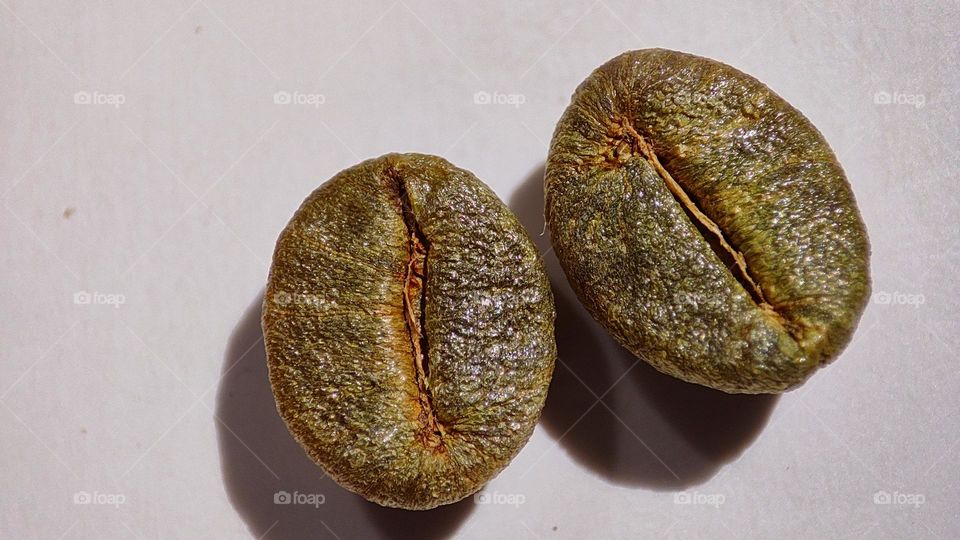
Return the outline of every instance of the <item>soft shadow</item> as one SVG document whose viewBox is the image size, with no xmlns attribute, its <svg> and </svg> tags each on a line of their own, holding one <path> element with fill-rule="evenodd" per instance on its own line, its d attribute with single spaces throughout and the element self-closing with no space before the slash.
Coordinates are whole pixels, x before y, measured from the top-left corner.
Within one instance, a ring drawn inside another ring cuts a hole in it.
<svg viewBox="0 0 960 540">
<path fill-rule="evenodd" d="M 269 383 L 260 320 L 262 291 L 245 312 L 232 334 L 224 361 L 216 408 L 221 464 L 225 487 L 232 504 L 247 524 L 253 537 L 278 538 L 443 538 L 452 535 L 475 507 L 472 497 L 455 504 L 424 512 L 414 512 L 380 507 L 338 486 L 315 465 L 289 433 L 277 411 Z M 275 504 L 275 495 L 279 492 L 323 495 L 323 503 L 316 506 L 305 504 Z"/>
<path fill-rule="evenodd" d="M 646 487 L 657 490 L 678 490 L 702 483 L 714 476 L 723 465 L 735 459 L 755 440 L 768 420 L 778 396 L 731 395 L 689 383 L 661 374 L 617 344 L 609 334 L 593 320 L 575 297 L 550 246 L 549 232 L 544 233 L 543 200 L 544 165 L 539 165 L 511 197 L 510 206 L 533 236 L 541 252 L 552 282 L 557 306 L 557 325 L 558 362 L 542 418 L 543 425 L 576 460 L 613 483 Z"/>
</svg>

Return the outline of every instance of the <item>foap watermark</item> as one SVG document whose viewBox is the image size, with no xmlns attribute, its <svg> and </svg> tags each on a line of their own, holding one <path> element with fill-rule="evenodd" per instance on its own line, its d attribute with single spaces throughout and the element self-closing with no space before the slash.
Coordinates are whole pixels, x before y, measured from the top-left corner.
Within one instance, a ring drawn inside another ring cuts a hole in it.
<svg viewBox="0 0 960 540">
<path fill-rule="evenodd" d="M 73 294 L 73 303 L 77 305 L 100 305 L 111 306 L 117 308 L 126 303 L 125 295 L 117 293 L 107 293 L 95 291 L 91 292 L 87 291 L 78 291 Z"/>
<path fill-rule="evenodd" d="M 89 92 L 87 91 L 79 91 L 74 94 L 73 99 L 74 103 L 78 105 L 102 105 L 111 106 L 118 108 L 124 104 L 126 99 L 124 94 L 116 93 L 105 93 L 98 91 Z"/>
<path fill-rule="evenodd" d="M 475 504 L 482 505 L 503 505 L 512 506 L 516 508 L 525 503 L 526 498 L 525 495 L 517 493 L 504 493 L 494 491 L 490 492 L 475 493 L 474 498 Z"/>
<path fill-rule="evenodd" d="M 335 301 L 329 301 L 317 295 L 305 293 L 289 292 L 280 291 L 273 294 L 273 303 L 279 306 L 307 306 L 320 307 L 329 304 L 335 304 Z"/>
<path fill-rule="evenodd" d="M 126 496 L 121 493 L 102 493 L 98 491 L 89 492 L 87 491 L 78 491 L 73 494 L 73 502 L 77 505 L 92 505 L 111 506 L 117 508 L 126 502 Z"/>
<path fill-rule="evenodd" d="M 925 495 L 920 493 L 902 493 L 898 491 L 889 492 L 881 489 L 873 494 L 873 502 L 877 505 L 888 505 L 911 506 L 918 508 L 926 502 Z"/>
<path fill-rule="evenodd" d="M 714 493 L 703 493 L 696 491 L 691 492 L 690 491 L 679 492 L 674 494 L 674 503 L 678 505 L 699 505 L 710 506 L 717 508 L 724 504 L 726 498 L 724 494 Z"/>
<path fill-rule="evenodd" d="M 926 100 L 925 95 L 921 93 L 908 93 L 897 91 L 892 92 L 882 91 L 877 91 L 874 95 L 873 100 L 876 105 L 909 105 L 918 109 L 924 107 Z"/>
<path fill-rule="evenodd" d="M 283 491 L 274 492 L 274 504 L 279 505 L 308 505 L 317 508 L 325 503 L 325 495 L 320 493 L 302 493 L 298 491 L 291 492 Z"/>
<path fill-rule="evenodd" d="M 292 92 L 283 90 L 273 93 L 273 102 L 277 105 L 290 105 L 311 106 L 317 109 L 326 102 L 325 95 L 317 93 L 305 93 L 297 91 Z"/>
<path fill-rule="evenodd" d="M 873 302 L 880 305 L 903 305 L 917 307 L 925 303 L 925 296 L 920 293 L 909 293 L 896 291 L 892 292 L 883 291 L 879 291 L 873 294 Z"/>
<path fill-rule="evenodd" d="M 526 98 L 524 94 L 520 93 L 504 93 L 497 91 L 489 92 L 481 90 L 474 93 L 473 98 L 473 102 L 478 105 L 504 105 L 511 106 L 518 108 L 526 102 Z"/>
</svg>

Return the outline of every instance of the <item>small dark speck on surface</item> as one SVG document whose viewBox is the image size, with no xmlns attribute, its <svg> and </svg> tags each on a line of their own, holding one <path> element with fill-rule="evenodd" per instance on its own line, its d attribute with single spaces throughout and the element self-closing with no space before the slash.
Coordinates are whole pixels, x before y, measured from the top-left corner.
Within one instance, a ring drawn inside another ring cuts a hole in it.
<svg viewBox="0 0 960 540">
<path fill-rule="evenodd" d="M 557 531 L 558 529 L 558 527 L 557 526 L 553 526 L 552 529 L 553 531 Z"/>
<path fill-rule="evenodd" d="M 64 209 L 63 213 L 63 217 L 64 219 L 68 219 L 76 212 L 76 208 L 72 207 L 68 207 Z"/>
<path fill-rule="evenodd" d="M 197 26 L 195 29 L 195 34 L 199 34 L 203 31 L 203 27 L 201 26 Z"/>
<path fill-rule="evenodd" d="M 80 433 L 85 434 L 87 433 L 87 429 L 85 427 L 81 427 L 80 429 Z"/>
</svg>

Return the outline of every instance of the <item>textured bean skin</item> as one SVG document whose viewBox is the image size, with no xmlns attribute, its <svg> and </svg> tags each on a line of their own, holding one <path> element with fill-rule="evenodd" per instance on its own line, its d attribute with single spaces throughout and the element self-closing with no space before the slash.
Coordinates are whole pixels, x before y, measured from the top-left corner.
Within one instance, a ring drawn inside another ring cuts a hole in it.
<svg viewBox="0 0 960 540">
<path fill-rule="evenodd" d="M 342 171 L 307 198 L 278 239 L 264 303 L 263 323 L 271 382 L 281 416 L 312 459 L 340 484 L 381 505 L 422 510 L 458 501 L 479 489 L 508 464 L 528 439 L 541 413 L 555 360 L 553 297 L 539 255 L 523 228 L 491 190 L 470 174 L 433 155 L 389 154 Z M 411 285 L 411 222 L 417 226 L 426 251 L 421 289 Z M 421 322 L 426 371 L 419 377 L 411 331 Z M 404 300 L 422 291 L 422 303 Z"/>
<path fill-rule="evenodd" d="M 683 53 L 652 48 L 624 53 L 595 70 L 577 89 L 553 136 L 546 172 L 546 216 L 556 254 L 581 302 L 623 345 L 664 373 L 731 393 L 777 393 L 798 386 L 819 367 L 831 361 L 849 342 L 869 295 L 869 247 L 866 231 L 844 173 L 824 138 L 804 116 L 759 81 L 722 63 Z M 723 260 L 717 239 L 695 214 L 691 206 L 714 223 L 731 249 L 739 253 L 756 289 L 743 279 L 735 259 Z M 688 206 L 670 186 L 670 178 L 689 199 Z"/>
</svg>

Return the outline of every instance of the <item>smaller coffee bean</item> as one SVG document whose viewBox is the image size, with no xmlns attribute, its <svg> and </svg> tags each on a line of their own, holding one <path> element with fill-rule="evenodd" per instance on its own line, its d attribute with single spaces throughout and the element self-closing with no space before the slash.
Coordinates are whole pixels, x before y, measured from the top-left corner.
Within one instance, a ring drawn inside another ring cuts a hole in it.
<svg viewBox="0 0 960 540">
<path fill-rule="evenodd" d="M 470 173 L 432 155 L 390 154 L 344 170 L 307 197 L 277 241 L 263 308 L 263 324 L 271 382 L 281 417 L 314 461 L 341 485 L 381 505 L 412 509 L 427 509 L 457 501 L 475 492 L 506 466 L 530 437 L 544 403 L 556 356 L 552 292 L 538 253 L 520 223 L 491 190 Z"/>
</svg>

